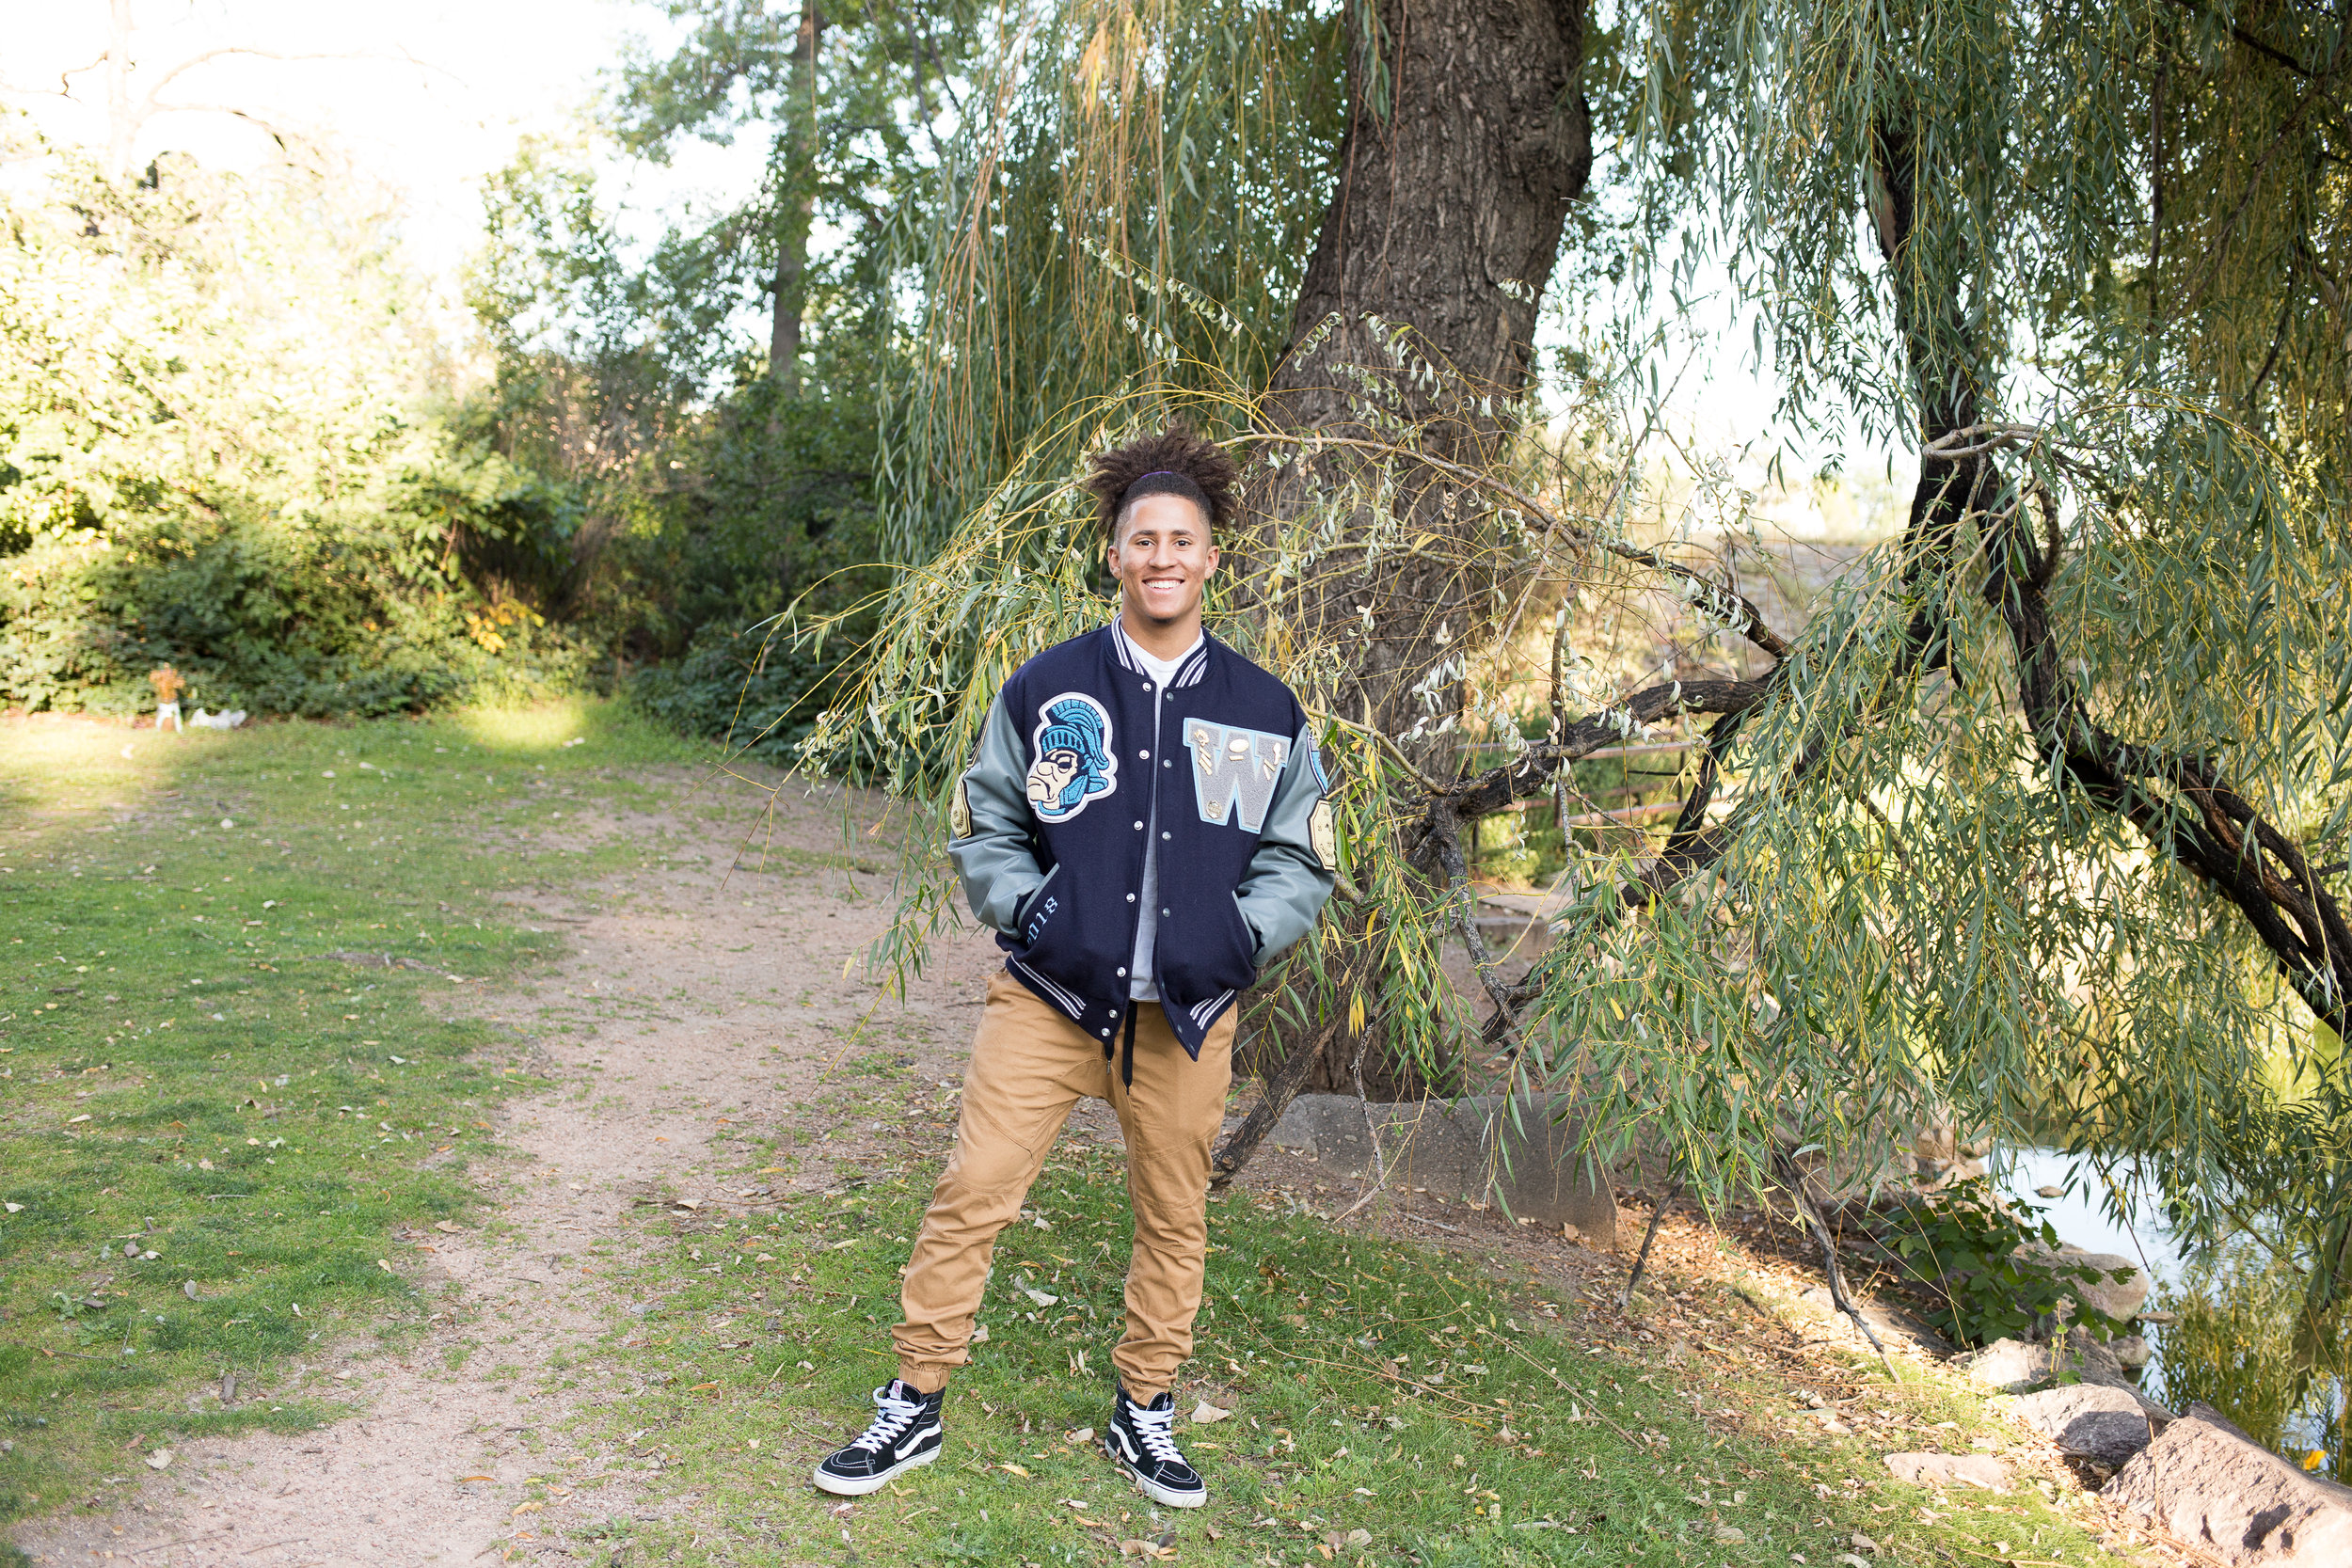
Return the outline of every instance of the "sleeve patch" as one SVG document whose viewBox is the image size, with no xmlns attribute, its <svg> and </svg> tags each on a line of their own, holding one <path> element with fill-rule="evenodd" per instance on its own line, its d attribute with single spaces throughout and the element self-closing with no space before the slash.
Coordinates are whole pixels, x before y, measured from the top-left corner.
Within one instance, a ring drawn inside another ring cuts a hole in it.
<svg viewBox="0 0 2352 1568">
<path fill-rule="evenodd" d="M 972 818 L 968 800 L 967 783 L 964 776 L 959 775 L 955 782 L 949 808 L 949 827 L 951 839 L 962 839 L 972 835 Z"/>
<path fill-rule="evenodd" d="M 1317 802 L 1311 811 L 1309 823 L 1310 838 L 1313 851 L 1323 870 L 1335 875 L 1339 869 L 1335 818 L 1329 800 L 1324 800 Z"/>
</svg>

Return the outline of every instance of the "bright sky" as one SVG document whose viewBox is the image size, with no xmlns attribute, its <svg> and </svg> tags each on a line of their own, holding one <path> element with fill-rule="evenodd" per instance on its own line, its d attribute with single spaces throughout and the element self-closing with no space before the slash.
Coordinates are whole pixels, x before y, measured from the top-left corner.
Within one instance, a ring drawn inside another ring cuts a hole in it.
<svg viewBox="0 0 2352 1568">
<path fill-rule="evenodd" d="M 219 55 L 176 77 L 156 95 L 162 103 L 233 105 L 339 146 L 362 171 L 403 194 L 408 215 L 403 230 L 416 266 L 444 276 L 464 261 L 480 236 L 480 179 L 508 162 L 522 135 L 567 133 L 630 37 L 667 40 L 673 28 L 657 7 L 616 0 L 417 0 L 396 5 L 333 5 L 305 0 L 133 0 L 133 99 L 143 98 L 171 68 L 208 50 L 240 46 L 307 59 Z M 0 0 L 0 34 L 8 40 L 1 73 L 10 103 L 30 111 L 52 137 L 103 148 L 108 133 L 103 73 L 74 75 L 72 99 L 57 96 L 60 72 L 90 64 L 106 48 L 108 0 Z M 187 150 L 218 166 L 259 167 L 276 155 L 265 133 L 222 113 L 167 113 L 145 121 L 134 153 L 139 163 L 164 150 Z M 738 188 L 755 175 L 762 148 L 702 149 L 688 149 L 674 170 L 637 170 L 638 197 L 661 203 Z"/>
</svg>

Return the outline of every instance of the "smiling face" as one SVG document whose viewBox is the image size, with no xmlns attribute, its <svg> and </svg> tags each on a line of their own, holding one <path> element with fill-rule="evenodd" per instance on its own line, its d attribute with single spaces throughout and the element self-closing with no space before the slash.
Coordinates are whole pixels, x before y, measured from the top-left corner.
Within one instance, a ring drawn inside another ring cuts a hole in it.
<svg viewBox="0 0 2352 1568">
<path fill-rule="evenodd" d="M 1108 568 L 1120 584 L 1123 609 L 1133 629 L 1181 635 L 1181 648 L 1198 629 L 1202 591 L 1220 559 L 1200 508 L 1184 497 L 1162 494 L 1144 497 L 1131 506 L 1107 554 Z"/>
</svg>

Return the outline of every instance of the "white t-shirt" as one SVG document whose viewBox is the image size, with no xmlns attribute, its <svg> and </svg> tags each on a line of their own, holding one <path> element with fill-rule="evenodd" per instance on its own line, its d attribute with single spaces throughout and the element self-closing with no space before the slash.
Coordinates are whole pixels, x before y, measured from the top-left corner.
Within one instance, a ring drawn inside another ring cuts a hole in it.
<svg viewBox="0 0 2352 1568">
<path fill-rule="evenodd" d="M 1152 792 L 1153 807 L 1148 825 L 1146 855 L 1139 895 L 1140 914 L 1136 942 L 1129 967 L 1129 995 L 1133 1002 L 1160 1000 L 1153 977 L 1157 914 L 1156 849 L 1156 787 Z M 1154 679 L 1154 733 L 1158 732 L 1158 705 L 1178 670 L 1202 645 L 1200 637 L 1173 659 L 1160 659 L 1142 648 L 1125 631 L 1122 619 L 1117 625 L 1128 657 Z"/>
</svg>

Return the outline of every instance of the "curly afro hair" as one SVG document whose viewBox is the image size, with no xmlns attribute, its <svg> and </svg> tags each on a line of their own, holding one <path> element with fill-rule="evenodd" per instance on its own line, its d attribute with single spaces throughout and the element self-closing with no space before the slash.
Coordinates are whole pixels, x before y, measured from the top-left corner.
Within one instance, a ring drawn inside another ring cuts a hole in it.
<svg viewBox="0 0 2352 1568">
<path fill-rule="evenodd" d="M 1106 539 L 1114 538 L 1126 503 L 1152 494 L 1181 494 L 1204 509 L 1212 533 L 1223 530 L 1234 514 L 1233 490 L 1238 472 L 1236 464 L 1216 444 L 1178 422 L 1161 433 L 1096 454 L 1084 485 L 1097 499 L 1097 514 Z"/>
</svg>

